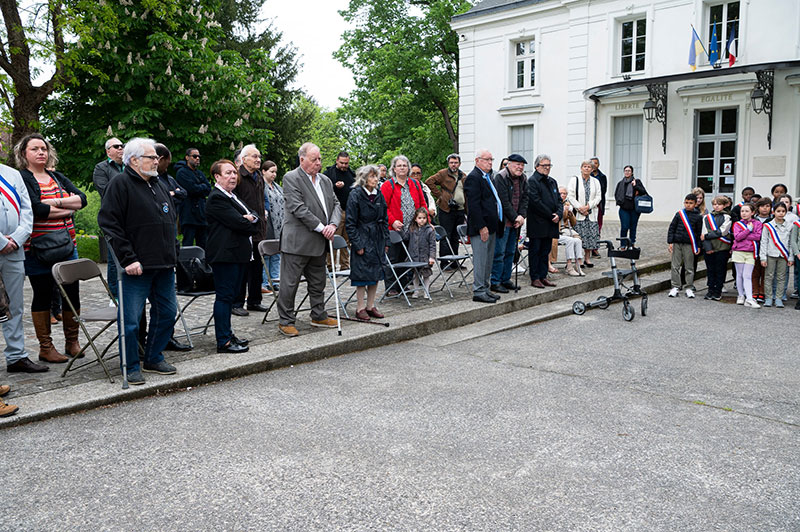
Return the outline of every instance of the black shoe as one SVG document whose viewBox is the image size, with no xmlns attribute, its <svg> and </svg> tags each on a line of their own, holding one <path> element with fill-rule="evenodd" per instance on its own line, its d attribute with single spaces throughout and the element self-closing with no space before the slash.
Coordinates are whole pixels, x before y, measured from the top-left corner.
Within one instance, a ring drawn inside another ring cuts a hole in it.
<svg viewBox="0 0 800 532">
<path fill-rule="evenodd" d="M 248 311 L 241 307 L 233 307 L 231 311 L 232 315 L 241 316 L 241 317 L 248 316 L 249 316 L 249 312 Z"/>
<path fill-rule="evenodd" d="M 261 304 L 257 304 L 253 305 L 249 304 L 247 306 L 247 310 L 250 311 L 266 312 L 269 308 Z"/>
<path fill-rule="evenodd" d="M 718 292 L 712 295 L 712 299 L 715 301 L 720 301 L 722 298 L 722 296 L 720 292 Z"/>
<path fill-rule="evenodd" d="M 493 284 L 490 286 L 490 290 L 494 292 L 503 293 L 507 293 L 510 291 L 502 285 Z"/>
<path fill-rule="evenodd" d="M 497 299 L 496 299 L 492 297 L 487 293 L 483 294 L 479 294 L 473 295 L 473 301 L 477 302 L 492 303 L 496 303 Z"/>
<path fill-rule="evenodd" d="M 585 263 L 581 266 L 588 268 L 593 268 L 594 266 L 594 264 L 592 263 L 583 262 Z"/>
<path fill-rule="evenodd" d="M 129 384 L 134 385 L 142 385 L 146 382 L 140 370 L 127 371 L 127 380 Z"/>
<path fill-rule="evenodd" d="M 712 294 L 709 292 L 707 292 L 704 297 L 703 299 L 706 300 L 712 300 L 713 298 Z"/>
<path fill-rule="evenodd" d="M 166 345 L 165 350 L 169 351 L 173 351 L 184 352 L 189 351 L 193 348 L 186 344 L 181 343 L 173 337 L 168 341 L 167 347 Z"/>
<path fill-rule="evenodd" d="M 32 362 L 29 358 L 25 357 L 7 366 L 7 372 L 11 373 L 12 372 L 37 373 L 49 371 L 49 367 Z"/>
<path fill-rule="evenodd" d="M 150 373 L 156 373 L 164 375 L 171 375 L 176 373 L 176 368 L 172 365 L 168 363 L 164 360 L 163 360 L 155 364 L 142 364 L 142 371 Z"/>
<path fill-rule="evenodd" d="M 800 310 L 800 299 L 795 305 L 795 310 Z"/>
<path fill-rule="evenodd" d="M 492 291 L 487 291 L 486 294 L 489 297 L 496 300 L 499 300 L 501 296 L 498 295 L 491 292 Z"/>
<path fill-rule="evenodd" d="M 249 351 L 249 347 L 235 343 L 233 339 L 225 346 L 218 346 L 216 350 L 218 354 L 219 353 L 243 353 Z"/>
<path fill-rule="evenodd" d="M 232 335 L 232 337 L 231 342 L 241 346 L 248 346 L 249 344 L 249 340 L 247 339 L 241 339 L 236 336 L 237 335 Z"/>
<path fill-rule="evenodd" d="M 599 252 L 596 250 L 592 250 L 591 255 L 593 257 L 599 258 L 600 256 Z"/>
<path fill-rule="evenodd" d="M 510 281 L 505 281 L 501 283 L 501 285 L 509 290 L 519 290 L 519 286 L 515 284 L 512 281 L 508 280 Z"/>
</svg>

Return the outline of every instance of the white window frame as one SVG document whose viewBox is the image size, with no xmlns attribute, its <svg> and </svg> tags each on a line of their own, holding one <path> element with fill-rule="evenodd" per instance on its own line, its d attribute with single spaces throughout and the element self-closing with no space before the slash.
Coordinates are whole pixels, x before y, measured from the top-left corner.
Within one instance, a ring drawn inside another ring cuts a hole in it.
<svg viewBox="0 0 800 532">
<path fill-rule="evenodd" d="M 519 153 L 519 151 L 515 152 L 512 146 L 513 136 L 512 129 L 519 127 L 528 127 L 532 128 L 532 144 L 530 148 L 530 159 L 528 159 L 528 166 L 525 168 L 532 168 L 533 158 L 535 158 L 537 141 L 538 121 L 529 119 L 527 120 L 521 120 L 511 121 L 506 124 L 507 130 L 507 153 Z M 529 176 L 533 171 L 528 171 Z"/>
<path fill-rule="evenodd" d="M 703 45 L 710 54 L 710 43 L 712 35 L 711 23 L 712 25 L 711 9 L 718 6 L 723 6 L 722 20 L 718 24 L 722 25 L 717 35 L 720 48 L 719 61 L 724 64 L 728 59 L 726 49 L 726 45 L 728 37 L 728 5 L 734 3 L 739 3 L 739 17 L 737 20 L 737 27 L 736 38 L 737 50 L 741 48 L 740 44 L 741 40 L 742 17 L 744 6 L 743 0 L 729 0 L 721 1 L 715 0 L 713 1 L 707 1 L 704 5 Z M 705 56 L 704 64 L 709 65 L 708 55 Z M 740 60 L 739 55 L 736 60 Z"/>
<path fill-rule="evenodd" d="M 616 35 L 616 70 L 618 75 L 631 75 L 642 74 L 647 70 L 648 64 L 648 36 L 652 28 L 650 24 L 646 13 L 642 13 L 637 15 L 621 18 L 616 21 L 617 28 Z M 623 71 L 623 25 L 627 23 L 632 23 L 633 29 L 631 63 L 631 71 Z M 638 22 L 642 20 L 645 22 L 645 39 L 644 50 L 641 52 L 644 57 L 644 65 L 642 69 L 636 70 L 636 57 L 638 54 L 637 48 Z"/>
<path fill-rule="evenodd" d="M 537 90 L 537 80 L 538 78 L 536 70 L 537 56 L 539 49 L 539 43 L 537 39 L 537 34 L 532 34 L 527 36 L 511 39 L 509 43 L 509 92 L 514 92 L 533 91 Z M 523 86 L 518 88 L 518 63 L 522 63 L 523 67 Z M 525 47 L 525 53 L 521 55 L 517 55 L 517 45 L 522 43 Z M 531 79 L 531 60 L 534 61 L 533 83 L 530 83 Z M 530 51 L 530 44 L 534 43 L 534 50 L 532 54 Z"/>
</svg>

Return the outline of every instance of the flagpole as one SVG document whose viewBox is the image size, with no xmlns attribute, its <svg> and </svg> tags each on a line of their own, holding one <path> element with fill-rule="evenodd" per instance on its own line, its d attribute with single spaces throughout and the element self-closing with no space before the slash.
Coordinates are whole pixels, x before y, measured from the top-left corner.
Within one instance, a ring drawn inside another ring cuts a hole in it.
<svg viewBox="0 0 800 532">
<path fill-rule="evenodd" d="M 709 55 L 709 53 L 703 45 L 703 42 L 696 30 L 692 24 L 690 24 L 690 26 L 695 34 L 698 36 L 698 42 L 700 42 L 701 46 L 701 47 L 708 57 Z"/>
</svg>

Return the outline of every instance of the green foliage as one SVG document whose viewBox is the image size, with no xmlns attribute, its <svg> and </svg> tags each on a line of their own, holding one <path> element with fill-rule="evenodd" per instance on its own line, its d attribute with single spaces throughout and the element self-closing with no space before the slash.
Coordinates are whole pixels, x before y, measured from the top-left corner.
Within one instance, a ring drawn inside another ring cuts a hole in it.
<svg viewBox="0 0 800 532">
<path fill-rule="evenodd" d="M 466 11 L 473 5 L 466 0 L 351 0 L 348 8 L 340 13 L 354 27 L 343 34 L 344 45 L 334 54 L 338 60 L 354 72 L 357 87 L 340 111 L 344 124 L 355 125 L 356 136 L 348 138 L 363 158 L 382 161 L 399 149 L 422 165 L 424 173 L 441 168 L 446 154 L 457 150 L 457 131 L 456 127 L 458 44 L 456 35 L 448 25 L 452 16 Z"/>
<path fill-rule="evenodd" d="M 88 258 L 98 263 L 100 262 L 99 237 L 95 235 L 90 235 L 78 234 L 76 237 L 76 241 L 79 258 Z"/>
<path fill-rule="evenodd" d="M 96 191 L 92 190 L 86 193 L 87 199 L 87 205 L 82 209 L 76 212 L 74 216 L 74 223 L 77 231 L 81 231 L 88 235 L 99 235 L 100 233 L 97 219 L 100 207 L 100 194 Z"/>
<path fill-rule="evenodd" d="M 162 1 L 147 0 L 140 2 L 110 2 L 105 5 L 115 22 L 113 32 L 107 31 L 104 39 L 86 40 L 76 57 L 98 75 L 76 72 L 58 99 L 50 101 L 45 108 L 45 131 L 61 152 L 60 167 L 73 181 L 84 184 L 90 183 L 93 166 L 103 157 L 103 144 L 111 135 L 126 140 L 136 136 L 148 136 L 166 144 L 179 159 L 188 146 L 198 147 L 209 164 L 217 158 L 230 158 L 236 148 L 251 142 L 263 146 L 272 136 L 272 102 L 276 94 L 265 74 L 274 63 L 264 49 L 251 50 L 246 59 L 237 51 L 216 49 L 219 41 L 225 37 L 214 14 L 221 0 L 178 0 Z"/>
</svg>

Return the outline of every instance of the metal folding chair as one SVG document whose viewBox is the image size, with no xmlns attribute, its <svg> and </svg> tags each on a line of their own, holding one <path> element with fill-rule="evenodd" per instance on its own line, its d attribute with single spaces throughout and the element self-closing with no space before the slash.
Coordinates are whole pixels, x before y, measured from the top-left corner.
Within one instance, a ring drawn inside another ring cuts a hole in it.
<svg viewBox="0 0 800 532">
<path fill-rule="evenodd" d="M 462 282 L 464 286 L 468 286 L 466 279 L 473 271 L 474 267 L 472 266 L 473 262 L 472 248 L 469 236 L 467 234 L 467 227 L 466 223 L 461 225 L 457 226 L 457 231 L 459 238 L 460 244 L 464 246 L 467 254 L 470 261 L 470 268 L 465 276 L 464 274 Z M 459 287 L 462 286 L 460 282 Z"/>
<path fill-rule="evenodd" d="M 434 228 L 436 235 L 437 242 L 445 241 L 449 254 L 437 257 L 437 264 L 438 272 L 431 282 L 431 287 L 438 278 L 443 278 L 443 286 L 437 291 L 443 291 L 446 287 L 452 299 L 454 297 L 450 289 L 449 284 L 450 279 L 458 273 L 462 279 L 458 286 L 466 285 L 466 279 L 462 271 L 462 266 L 465 260 L 470 256 L 466 254 L 456 254 L 453 249 L 447 237 L 448 236 L 445 228 L 437 224 Z M 454 270 L 446 272 L 441 267 L 441 262 L 448 262 L 455 265 Z"/>
<path fill-rule="evenodd" d="M 94 341 L 109 328 L 117 322 L 118 317 L 116 300 L 113 295 L 97 264 L 92 260 L 84 258 L 74 260 L 56 263 L 52 267 L 52 274 L 61 293 L 63 301 L 68 305 L 88 341 L 81 349 L 77 356 L 71 358 L 62 373 L 62 379 L 70 371 L 74 371 L 94 363 L 100 364 L 110 382 L 114 381 L 104 361 L 117 356 L 115 351 L 113 356 L 106 357 L 108 350 L 117 341 L 118 335 L 114 336 L 100 353 Z M 78 281 L 87 281 L 96 278 L 100 279 L 113 306 L 106 305 L 91 309 L 82 308 L 80 313 L 78 312 L 63 286 Z M 90 346 L 95 354 L 96 360 L 90 360 L 73 367 L 79 356 L 86 351 Z M 87 330 L 86 323 L 104 323 L 100 330 L 93 335 Z"/>
<path fill-rule="evenodd" d="M 262 319 L 262 324 L 266 323 L 269 313 L 277 302 L 278 296 L 278 290 L 276 290 L 275 283 L 280 283 L 280 279 L 274 279 L 270 274 L 268 266 L 264 257 L 267 255 L 274 255 L 280 253 L 280 239 L 270 239 L 268 240 L 262 240 L 258 245 L 258 250 L 263 269 L 266 274 L 269 287 L 272 293 L 272 300 Z"/>
<path fill-rule="evenodd" d="M 389 231 L 390 242 L 392 245 L 397 244 L 401 244 L 407 260 L 399 262 L 392 263 L 387 253 L 385 253 L 387 263 L 395 279 L 385 290 L 380 300 L 382 302 L 386 297 L 400 297 L 401 294 L 410 308 L 412 306 L 407 296 L 407 291 L 400 277 L 406 274 L 403 272 L 399 277 L 396 269 L 411 270 L 419 283 L 429 301 L 431 301 L 431 297 L 429 292 L 423 281 L 420 271 L 422 268 L 430 266 L 428 262 L 416 261 L 411 260 L 410 255 L 401 235 L 398 231 Z M 395 288 L 401 293 L 395 296 L 387 296 L 388 292 Z"/>
<path fill-rule="evenodd" d="M 192 335 L 200 333 L 191 331 L 202 331 L 202 334 L 206 335 L 213 318 L 213 311 L 204 326 L 188 327 L 184 315 L 186 309 L 200 297 L 208 296 L 212 296 L 216 294 L 215 290 L 195 291 L 179 290 L 176 284 L 176 295 L 191 298 L 183 307 L 178 304 L 178 315 L 175 320 L 175 323 L 180 320 L 184 329 L 185 336 L 190 347 L 194 347 L 191 338 Z M 187 246 L 179 248 L 178 259 L 179 262 L 186 262 L 194 258 L 196 258 L 205 263 L 205 253 L 204 249 L 198 246 Z"/>
<path fill-rule="evenodd" d="M 337 291 L 350 279 L 350 269 L 345 270 L 336 270 L 334 280 L 334 274 L 329 270 L 326 271 L 327 275 L 332 286 Z M 348 247 L 347 241 L 340 235 L 334 235 L 333 243 L 333 250 L 339 250 Z M 338 297 L 339 305 L 345 318 L 350 318 L 346 310 L 346 306 L 352 298 L 355 292 L 353 292 L 347 300 L 343 301 L 341 296 Z M 330 299 L 334 297 L 334 292 L 330 292 L 332 293 L 326 297 L 325 304 L 327 305 Z M 305 299 L 301 302 L 301 306 Z"/>
</svg>

